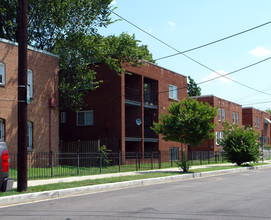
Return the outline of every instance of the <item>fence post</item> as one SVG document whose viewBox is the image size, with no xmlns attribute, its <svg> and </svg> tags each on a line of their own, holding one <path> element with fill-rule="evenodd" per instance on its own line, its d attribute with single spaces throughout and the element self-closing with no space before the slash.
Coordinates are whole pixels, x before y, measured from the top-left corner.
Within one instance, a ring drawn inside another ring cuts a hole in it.
<svg viewBox="0 0 271 220">
<path fill-rule="evenodd" d="M 51 156 L 50 160 L 51 158 L 51 178 L 52 178 L 54 174 L 53 173 L 53 166 L 54 168 L 53 161 L 53 153 L 54 152 L 50 151 Z"/>
<path fill-rule="evenodd" d="M 100 173 L 102 173 L 102 154 L 100 150 L 99 156 L 100 168 Z"/>
<path fill-rule="evenodd" d="M 78 140 L 77 143 L 77 174 L 79 177 L 80 171 L 80 156 L 79 154 L 80 150 L 79 152 L 80 145 L 79 147 L 80 143 L 80 140 Z"/>
<path fill-rule="evenodd" d="M 151 168 L 153 171 L 153 152 L 151 152 Z"/>
<path fill-rule="evenodd" d="M 119 150 L 119 172 L 121 172 L 121 152 Z"/>
<path fill-rule="evenodd" d="M 170 150 L 171 162 L 171 167 L 173 167 L 173 150 Z"/>
<path fill-rule="evenodd" d="M 138 152 L 136 152 L 136 171 L 138 171 Z"/>
<path fill-rule="evenodd" d="M 208 149 L 208 164 L 210 164 L 210 151 Z"/>
<path fill-rule="evenodd" d="M 159 169 L 161 169 L 161 153 L 162 152 L 158 151 L 159 157 Z"/>
<path fill-rule="evenodd" d="M 140 171 L 140 157 L 141 157 L 140 153 L 138 153 L 139 157 L 138 158 L 138 167 Z"/>
<path fill-rule="evenodd" d="M 215 155 L 215 163 L 217 163 L 217 153 L 215 152 L 214 151 Z"/>
<path fill-rule="evenodd" d="M 202 151 L 200 151 L 200 165 L 202 165 Z"/>
</svg>

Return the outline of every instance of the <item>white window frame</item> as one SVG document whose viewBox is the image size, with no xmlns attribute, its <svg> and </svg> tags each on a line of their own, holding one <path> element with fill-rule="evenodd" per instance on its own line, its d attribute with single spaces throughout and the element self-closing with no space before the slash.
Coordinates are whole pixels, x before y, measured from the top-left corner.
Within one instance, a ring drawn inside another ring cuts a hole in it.
<svg viewBox="0 0 271 220">
<path fill-rule="evenodd" d="M 222 119 L 224 122 L 226 117 L 225 116 L 225 109 L 222 109 Z"/>
<path fill-rule="evenodd" d="M 66 112 L 61 112 L 61 123 L 66 123 Z"/>
<path fill-rule="evenodd" d="M 171 99 L 178 100 L 178 87 L 173 85 L 169 84 L 169 98 Z"/>
<path fill-rule="evenodd" d="M 33 98 L 33 71 L 29 69 L 27 69 L 27 84 L 29 91 L 28 89 L 29 93 L 29 97 L 32 98 Z"/>
<path fill-rule="evenodd" d="M 94 125 L 94 119 L 93 110 L 87 110 L 85 111 L 79 111 L 75 114 L 77 114 L 77 126 L 90 126 Z M 84 113 L 84 122 L 83 124 L 79 124 L 79 119 L 78 121 L 79 113 Z M 87 119 L 86 114 L 89 113 L 91 114 L 91 119 L 88 123 Z"/>
<path fill-rule="evenodd" d="M 0 85 L 5 85 L 5 64 L 0 62 L 0 74 L 2 77 L 2 82 L 0 82 Z"/>
<path fill-rule="evenodd" d="M 0 119 L 0 141 L 4 141 L 5 139 L 5 121 L 2 119 Z"/>
<path fill-rule="evenodd" d="M 255 127 L 257 127 L 257 117 L 255 117 Z"/>
<path fill-rule="evenodd" d="M 221 108 L 218 108 L 218 120 L 220 123 L 221 119 Z"/>
<path fill-rule="evenodd" d="M 219 145 L 218 141 L 220 140 L 220 132 L 216 132 L 216 145 Z"/>
<path fill-rule="evenodd" d="M 235 117 L 235 112 L 233 112 L 232 116 L 233 114 L 233 124 L 237 123 L 236 122 Z"/>
<path fill-rule="evenodd" d="M 260 128 L 260 121 L 258 116 L 258 128 Z"/>
<path fill-rule="evenodd" d="M 236 113 L 236 123 L 238 126 L 239 122 L 239 115 L 240 114 Z"/>
<path fill-rule="evenodd" d="M 27 150 L 33 150 L 33 123 L 29 121 L 27 123 Z"/>
</svg>

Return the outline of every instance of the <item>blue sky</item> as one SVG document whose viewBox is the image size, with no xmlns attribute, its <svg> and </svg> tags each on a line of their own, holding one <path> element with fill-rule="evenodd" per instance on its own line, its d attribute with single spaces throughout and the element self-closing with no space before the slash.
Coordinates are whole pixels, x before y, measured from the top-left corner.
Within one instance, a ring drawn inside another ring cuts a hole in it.
<svg viewBox="0 0 271 220">
<path fill-rule="evenodd" d="M 271 0 L 159 0 L 114 0 L 111 6 L 116 7 L 115 12 L 126 19 L 173 47 L 180 51 L 184 51 L 237 33 L 271 21 L 271 16 L 270 12 L 271 4 Z M 190 76 L 198 83 L 217 76 L 211 69 L 221 74 L 225 74 L 255 63 L 271 56 L 271 23 L 262 27 L 227 40 L 196 50 L 186 53 L 190 57 L 210 68 L 207 69 L 181 55 L 156 61 L 158 65 L 169 69 L 183 75 Z M 252 106 L 258 109 L 265 110 L 271 107 L 271 58 L 269 60 L 239 72 L 229 75 L 228 77 L 243 84 L 269 94 L 265 94 L 249 89 L 223 77 L 204 84 L 200 84 L 202 91 L 202 95 L 214 95 L 219 97 L 242 105 L 245 107 Z M 177 53 L 173 49 L 168 47 L 124 21 L 118 21 L 99 31 L 104 35 L 109 35 L 113 34 L 118 35 L 123 32 L 134 34 L 141 44 L 147 45 L 154 59 Z M 112 15 L 112 20 L 119 19 L 116 15 Z M 261 102 L 270 102 L 262 104 L 254 104 Z"/>
</svg>

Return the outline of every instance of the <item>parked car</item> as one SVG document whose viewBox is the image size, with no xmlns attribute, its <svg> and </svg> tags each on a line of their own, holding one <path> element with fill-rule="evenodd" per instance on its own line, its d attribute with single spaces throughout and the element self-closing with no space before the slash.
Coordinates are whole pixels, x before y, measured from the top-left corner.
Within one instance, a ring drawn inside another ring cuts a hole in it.
<svg viewBox="0 0 271 220">
<path fill-rule="evenodd" d="M 9 174 L 9 154 L 6 143 L 4 142 L 0 142 L 0 191 L 4 192 L 7 191 L 11 190 L 13 186 L 14 180 L 13 178 L 8 178 Z"/>
</svg>

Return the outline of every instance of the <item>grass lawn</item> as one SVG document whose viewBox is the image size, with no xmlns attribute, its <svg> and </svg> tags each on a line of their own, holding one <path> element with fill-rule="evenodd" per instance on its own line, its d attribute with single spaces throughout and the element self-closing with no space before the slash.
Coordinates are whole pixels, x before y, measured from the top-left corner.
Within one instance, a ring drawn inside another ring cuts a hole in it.
<svg viewBox="0 0 271 220">
<path fill-rule="evenodd" d="M 110 183 L 120 182 L 133 180 L 144 179 L 160 177 L 170 176 L 175 175 L 186 174 L 186 173 L 179 171 L 177 172 L 161 172 L 141 174 L 132 176 L 113 177 L 109 178 L 104 178 L 93 180 L 75 181 L 77 182 L 64 183 L 50 184 L 32 187 L 29 187 L 27 191 L 25 192 L 20 193 L 16 191 L 16 189 L 10 190 L 12 191 L 0 193 L 0 196 L 4 196 L 17 195 L 25 193 L 29 193 L 45 191 L 61 189 L 72 188 L 84 186 L 97 185 L 99 184 Z M 218 165 L 214 167 L 192 169 L 187 173 L 194 173 L 212 171 L 223 170 L 244 167 L 261 165 L 265 165 L 268 163 L 255 163 L 251 164 L 248 164 L 240 166 L 231 166 L 233 165 L 225 166 L 220 166 Z"/>
</svg>

